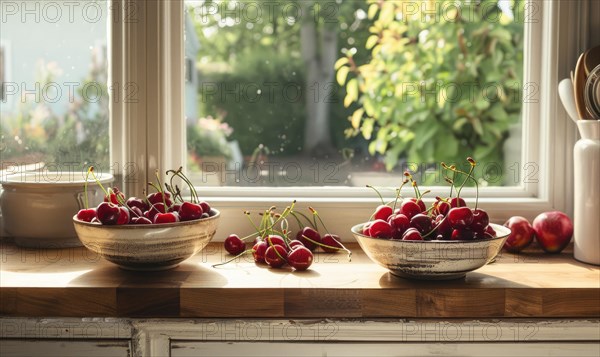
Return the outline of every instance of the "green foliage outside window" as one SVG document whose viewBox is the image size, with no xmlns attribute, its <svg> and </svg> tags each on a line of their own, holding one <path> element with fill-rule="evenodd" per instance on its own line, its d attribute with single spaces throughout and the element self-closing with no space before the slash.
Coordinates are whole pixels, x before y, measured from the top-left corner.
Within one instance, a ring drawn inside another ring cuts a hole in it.
<svg viewBox="0 0 600 357">
<path fill-rule="evenodd" d="M 345 106 L 357 106 L 350 118 L 350 127 L 346 132 L 348 137 L 361 136 L 369 141 L 369 152 L 373 155 L 383 155 L 388 170 L 392 169 L 404 158 L 415 163 L 461 162 L 469 155 L 484 163 L 489 162 L 502 163 L 502 147 L 510 125 L 519 121 L 522 101 L 523 1 L 518 0 L 501 3 L 497 0 L 470 1 L 466 0 L 410 2 L 417 7 L 407 7 L 406 2 L 368 0 L 368 17 L 374 21 L 365 49 L 372 56 L 368 62 L 361 62 L 351 54 L 341 57 L 336 64 L 338 82 L 346 88 Z M 501 5 L 510 5 L 510 13 Z M 435 17 L 430 10 L 435 9 Z"/>
<path fill-rule="evenodd" d="M 107 75 L 106 61 L 100 63 L 93 59 L 88 74 L 80 81 L 72 98 L 69 98 L 68 107 L 64 114 L 58 114 L 53 111 L 51 105 L 45 101 L 45 97 L 40 94 L 40 101 L 35 101 L 34 96 L 27 96 L 25 101 L 16 100 L 17 106 L 12 113 L 3 113 L 0 128 L 2 166 L 38 163 L 43 162 L 49 170 L 78 170 L 92 164 L 101 169 L 109 169 L 109 125 Z M 36 83 L 40 83 L 40 88 L 45 88 L 46 83 L 55 83 L 63 72 L 56 62 L 38 61 L 36 73 Z"/>
</svg>

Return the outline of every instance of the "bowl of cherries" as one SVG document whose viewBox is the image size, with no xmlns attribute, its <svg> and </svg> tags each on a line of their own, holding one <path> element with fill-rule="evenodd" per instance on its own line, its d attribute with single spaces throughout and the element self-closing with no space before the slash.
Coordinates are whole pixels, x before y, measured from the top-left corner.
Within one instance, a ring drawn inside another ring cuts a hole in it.
<svg viewBox="0 0 600 357">
<path fill-rule="evenodd" d="M 169 184 L 165 183 L 163 188 L 157 173 L 158 184 L 149 183 L 157 191 L 142 197 L 127 197 L 117 188 L 105 188 L 98 182 L 105 195 L 104 201 L 96 207 L 81 209 L 73 218 L 74 227 L 78 237 L 85 247 L 122 268 L 129 270 L 149 271 L 170 269 L 199 252 L 210 242 L 216 231 L 220 213 L 206 202 L 200 200 L 192 184 L 182 172 L 181 167 L 178 171 L 172 170 L 167 171 L 167 175 L 172 174 Z M 188 201 L 184 199 L 178 186 L 173 183 L 173 178 L 178 178 L 190 186 L 191 197 Z M 92 167 L 87 172 L 96 178 Z"/>
<path fill-rule="evenodd" d="M 429 191 L 421 192 L 416 182 L 408 171 L 404 173 L 403 183 L 396 191 L 396 199 L 386 204 L 383 200 L 366 223 L 356 225 L 350 229 L 363 250 L 372 261 L 388 269 L 394 275 L 405 278 L 429 280 L 445 280 L 462 278 L 469 272 L 477 269 L 491 262 L 499 252 L 510 233 L 509 228 L 489 222 L 489 217 L 485 210 L 478 208 L 478 196 L 474 208 L 468 207 L 464 199 L 460 197 L 461 190 L 470 179 L 477 186 L 477 181 L 472 174 L 477 162 L 469 157 L 470 171 L 462 171 L 454 165 L 441 164 L 447 173 L 451 171 L 452 177 L 444 177 L 451 185 L 449 197 L 437 197 L 429 208 L 424 204 L 423 197 Z M 401 198 L 402 187 L 409 183 L 414 188 L 415 198 Z"/>
</svg>

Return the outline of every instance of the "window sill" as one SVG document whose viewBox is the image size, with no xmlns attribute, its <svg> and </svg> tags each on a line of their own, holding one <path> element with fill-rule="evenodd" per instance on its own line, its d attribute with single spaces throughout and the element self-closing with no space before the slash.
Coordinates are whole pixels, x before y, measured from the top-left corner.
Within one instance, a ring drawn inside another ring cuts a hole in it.
<svg viewBox="0 0 600 357">
<path fill-rule="evenodd" d="M 534 250 L 518 256 L 504 253 L 493 263 L 467 275 L 466 279 L 443 282 L 421 282 L 396 278 L 369 260 L 355 244 L 350 245 L 354 252 L 352 262 L 347 262 L 343 254 L 317 254 L 313 269 L 301 274 L 285 270 L 274 271 L 255 265 L 249 256 L 238 262 L 216 269 L 210 265 L 228 258 L 221 245 L 214 243 L 173 270 L 144 274 L 122 270 L 82 248 L 55 250 L 22 250 L 10 244 L 2 245 L 3 264 L 0 279 L 1 304 L 0 313 L 4 316 L 38 317 L 55 316 L 220 318 L 505 318 L 554 318 L 561 317 L 600 318 L 600 268 L 574 261 L 570 250 L 556 255 L 548 255 Z"/>
</svg>

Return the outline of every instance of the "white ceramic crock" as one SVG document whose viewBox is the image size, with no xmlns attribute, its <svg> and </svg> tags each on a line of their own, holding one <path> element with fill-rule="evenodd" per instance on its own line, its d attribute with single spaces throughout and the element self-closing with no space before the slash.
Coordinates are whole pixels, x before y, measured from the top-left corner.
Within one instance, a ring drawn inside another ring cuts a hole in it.
<svg viewBox="0 0 600 357">
<path fill-rule="evenodd" d="M 577 123 L 581 138 L 574 146 L 574 176 L 575 180 L 574 191 L 574 258 L 580 261 L 591 264 L 600 265 L 600 120 L 578 120 Z"/>
<path fill-rule="evenodd" d="M 72 218 L 77 211 L 84 206 L 84 187 L 85 179 L 80 173 L 68 172 L 54 172 L 42 171 L 10 175 L 5 177 L 1 182 L 3 190 L 0 199 L 0 203 L 2 214 L 3 228 L 8 236 L 13 238 L 16 244 L 23 247 L 46 248 L 60 248 L 77 246 L 81 245 L 73 227 Z M 88 201 L 90 207 L 96 207 L 103 199 L 103 193 L 99 186 L 90 178 L 88 184 Z M 98 177 L 103 185 L 107 188 L 113 181 L 113 176 L 109 174 L 103 174 Z"/>
</svg>

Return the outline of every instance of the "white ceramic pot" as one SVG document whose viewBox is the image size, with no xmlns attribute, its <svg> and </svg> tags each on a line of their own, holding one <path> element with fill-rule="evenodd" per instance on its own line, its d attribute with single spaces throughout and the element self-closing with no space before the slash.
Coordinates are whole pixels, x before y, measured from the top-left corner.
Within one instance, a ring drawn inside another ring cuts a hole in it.
<svg viewBox="0 0 600 357">
<path fill-rule="evenodd" d="M 575 179 L 574 192 L 574 258 L 580 261 L 591 264 L 600 265 L 600 120 L 578 120 L 577 123 L 581 137 L 574 147 L 574 175 Z"/>
<path fill-rule="evenodd" d="M 85 178 L 81 178 L 81 173 L 65 172 L 43 172 L 31 172 L 7 176 L 1 181 L 3 189 L 0 199 L 3 223 L 2 225 L 8 236 L 12 237 L 17 245 L 26 247 L 43 248 L 61 248 L 81 245 L 73 227 L 72 218 L 77 211 L 84 206 L 84 188 Z M 98 185 L 90 179 L 88 183 L 88 201 L 90 207 L 94 207 L 102 201 L 104 194 Z M 107 188 L 113 181 L 113 176 L 109 174 L 99 175 L 100 182 Z"/>
</svg>

